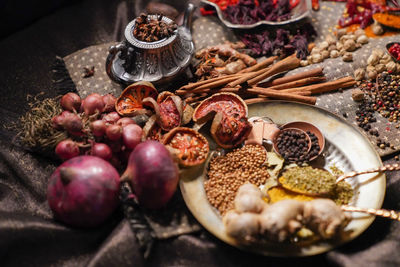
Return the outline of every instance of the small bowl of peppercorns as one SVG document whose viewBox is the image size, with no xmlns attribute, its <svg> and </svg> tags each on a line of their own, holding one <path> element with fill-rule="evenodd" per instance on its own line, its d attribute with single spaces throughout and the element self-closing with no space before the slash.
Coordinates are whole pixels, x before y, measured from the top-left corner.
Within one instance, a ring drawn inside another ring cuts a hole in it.
<svg viewBox="0 0 400 267">
<path fill-rule="evenodd" d="M 302 130 L 307 133 L 311 140 L 311 148 L 307 157 L 306 161 L 312 161 L 316 159 L 323 151 L 325 146 L 325 138 L 320 130 L 314 125 L 310 123 L 302 121 L 297 121 L 293 122 L 287 123 L 281 126 L 282 129 L 291 128 L 296 128 Z"/>
<path fill-rule="evenodd" d="M 295 128 L 288 128 L 284 129 L 281 129 L 278 134 L 274 137 L 273 142 L 273 147 L 276 153 L 283 157 L 286 161 L 293 162 L 300 164 L 306 161 L 310 151 L 312 142 L 308 134 L 302 130 Z"/>
</svg>

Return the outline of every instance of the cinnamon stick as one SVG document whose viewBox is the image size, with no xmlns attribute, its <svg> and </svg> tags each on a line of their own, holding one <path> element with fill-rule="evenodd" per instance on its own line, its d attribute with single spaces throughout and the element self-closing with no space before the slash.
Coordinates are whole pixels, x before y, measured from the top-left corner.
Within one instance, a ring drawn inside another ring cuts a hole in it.
<svg viewBox="0 0 400 267">
<path fill-rule="evenodd" d="M 260 96 L 271 97 L 271 98 L 284 100 L 295 101 L 304 103 L 313 104 L 313 106 L 316 102 L 316 97 L 314 97 L 299 95 L 291 93 L 288 93 L 280 91 L 270 90 L 263 88 L 250 88 L 245 90 L 236 88 L 224 88 L 220 90 L 222 90 L 225 92 L 230 92 L 238 94 L 255 94 Z"/>
<path fill-rule="evenodd" d="M 267 87 L 268 89 L 275 90 L 281 90 L 285 89 L 298 87 L 315 83 L 324 82 L 326 81 L 326 77 L 322 77 L 324 76 L 320 77 L 309 77 L 293 81 L 282 84 L 277 85 L 269 87 Z"/>
<path fill-rule="evenodd" d="M 251 104 L 263 102 L 266 102 L 270 99 L 263 97 L 259 97 L 261 98 L 256 98 L 246 99 L 243 101 L 247 104 Z"/>
<path fill-rule="evenodd" d="M 311 85 L 306 86 L 287 89 L 282 90 L 279 92 L 291 93 L 295 91 L 302 90 L 311 91 L 312 94 L 315 94 L 328 92 L 336 90 L 340 88 L 346 88 L 354 85 L 356 82 L 353 77 L 348 76 L 337 80 Z"/>
<path fill-rule="evenodd" d="M 305 78 L 318 76 L 322 76 L 324 75 L 322 67 L 318 67 L 313 69 L 295 74 L 275 79 L 274 80 L 263 83 L 258 84 L 259 87 L 267 87 L 274 86 L 287 83 Z"/>
<path fill-rule="evenodd" d="M 202 85 L 217 81 L 224 79 L 226 79 L 232 77 L 238 76 L 241 74 L 230 74 L 232 75 L 227 75 L 214 78 L 197 82 L 193 83 L 190 83 L 179 88 L 179 90 L 190 90 Z"/>
<path fill-rule="evenodd" d="M 195 88 L 190 92 L 196 92 L 200 91 L 204 89 L 210 89 L 220 87 L 227 84 L 228 83 L 232 81 L 238 80 L 237 79 L 237 77 L 229 77 L 229 78 L 218 80 L 220 81 L 217 81 L 205 84 Z M 253 73 L 245 73 L 240 76 L 246 77 L 252 74 Z"/>
<path fill-rule="evenodd" d="M 229 83 L 228 86 L 231 87 L 235 87 L 244 83 L 253 78 L 258 76 L 272 68 L 275 65 L 264 68 L 254 72 L 248 73 L 248 76 L 242 76 L 238 78 L 238 79 L 234 81 Z M 243 73 L 242 75 L 244 75 Z"/>
<path fill-rule="evenodd" d="M 247 81 L 249 85 L 254 85 L 261 81 L 278 73 L 291 70 L 297 68 L 300 64 L 300 59 L 297 58 L 295 54 L 293 55 L 288 57 L 282 60 L 271 66 L 271 68 L 257 76 Z"/>
<path fill-rule="evenodd" d="M 276 56 L 272 56 L 250 67 L 244 69 L 238 72 L 239 73 L 244 73 L 253 72 L 266 67 L 272 64 L 278 57 Z"/>
</svg>

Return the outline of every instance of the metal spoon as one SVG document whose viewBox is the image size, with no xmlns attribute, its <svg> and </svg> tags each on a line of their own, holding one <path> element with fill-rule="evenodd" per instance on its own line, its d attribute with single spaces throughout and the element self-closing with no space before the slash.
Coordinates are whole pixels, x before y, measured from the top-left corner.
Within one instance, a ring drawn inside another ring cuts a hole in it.
<svg viewBox="0 0 400 267">
<path fill-rule="evenodd" d="M 387 164 L 387 165 L 380 167 L 374 168 L 369 170 L 359 171 L 353 171 L 342 175 L 337 178 L 335 183 L 337 184 L 342 181 L 348 178 L 352 178 L 359 175 L 373 173 L 378 172 L 391 171 L 400 170 L 400 165 L 398 164 Z M 284 179 L 279 179 L 281 186 L 290 191 L 296 193 L 312 196 L 316 197 L 319 196 L 325 196 L 329 194 L 331 192 L 320 192 L 316 193 L 314 192 L 309 192 L 303 189 L 299 188 L 294 188 L 293 186 L 284 183 Z M 314 177 L 317 181 L 318 177 Z"/>
<path fill-rule="evenodd" d="M 392 210 L 379 209 L 367 208 L 356 207 L 352 206 L 342 205 L 341 208 L 343 211 L 354 212 L 358 212 L 365 213 L 390 219 L 400 221 L 400 213 L 396 211 Z"/>
<path fill-rule="evenodd" d="M 387 164 L 387 165 L 380 167 L 374 168 L 369 170 L 361 171 L 353 171 L 349 173 L 345 174 L 342 175 L 337 178 L 336 183 L 338 183 L 341 181 L 342 181 L 347 178 L 351 178 L 359 175 L 364 174 L 379 172 L 390 171 L 400 170 L 400 165 L 398 164 Z"/>
</svg>

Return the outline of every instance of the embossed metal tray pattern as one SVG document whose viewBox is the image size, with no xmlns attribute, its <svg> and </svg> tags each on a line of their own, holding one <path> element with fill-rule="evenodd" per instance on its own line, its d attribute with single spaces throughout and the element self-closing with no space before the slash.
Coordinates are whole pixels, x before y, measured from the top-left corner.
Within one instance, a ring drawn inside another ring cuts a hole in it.
<svg viewBox="0 0 400 267">
<path fill-rule="evenodd" d="M 326 138 L 327 144 L 325 148 L 323 166 L 328 169 L 334 165 L 346 173 L 352 170 L 364 170 L 376 167 L 383 166 L 380 157 L 364 135 L 351 125 L 339 117 L 323 109 L 313 106 L 292 102 L 276 101 L 248 105 L 249 117 L 258 116 L 266 116 L 272 119 L 276 124 L 282 124 L 294 121 L 305 121 L 313 124 L 319 128 Z M 344 230 L 350 234 L 343 239 L 331 241 L 319 241 L 315 243 L 305 245 L 289 244 L 281 244 L 269 242 L 251 246 L 244 246 L 225 234 L 220 214 L 208 201 L 204 190 L 203 183 L 206 178 L 206 167 L 204 163 L 202 166 L 185 170 L 181 173 L 180 187 L 186 204 L 198 221 L 210 232 L 220 239 L 229 244 L 239 248 L 270 256 L 308 256 L 323 253 L 351 240 L 360 235 L 373 221 L 375 217 L 359 213 L 352 213 L 353 218 Z M 355 191 L 355 196 L 351 205 L 370 208 L 380 208 L 384 198 L 386 186 L 386 179 L 384 174 L 369 174 L 357 177 L 349 181 Z M 216 150 L 216 143 L 207 135 L 210 145 L 210 151 Z"/>
</svg>

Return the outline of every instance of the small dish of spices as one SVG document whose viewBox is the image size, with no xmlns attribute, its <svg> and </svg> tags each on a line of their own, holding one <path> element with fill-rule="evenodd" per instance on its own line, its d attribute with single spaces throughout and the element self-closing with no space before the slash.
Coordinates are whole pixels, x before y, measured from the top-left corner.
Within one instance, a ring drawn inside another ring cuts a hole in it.
<svg viewBox="0 0 400 267">
<path fill-rule="evenodd" d="M 325 138 L 320 130 L 314 125 L 310 123 L 302 121 L 297 121 L 293 122 L 287 123 L 281 126 L 282 129 L 293 128 L 301 129 L 302 130 L 308 134 L 311 140 L 311 148 L 306 158 L 306 161 L 312 161 L 316 159 L 323 151 L 325 147 Z"/>
<path fill-rule="evenodd" d="M 295 128 L 287 128 L 282 130 L 277 134 L 273 140 L 273 146 L 276 153 L 280 155 L 286 160 L 290 162 L 295 162 L 300 164 L 306 160 L 311 148 L 311 140 L 308 134 L 302 130 Z"/>
<path fill-rule="evenodd" d="M 400 63 L 400 43 L 395 42 L 391 42 L 386 45 L 387 50 L 390 55 L 394 60 L 395 61 Z"/>
</svg>

